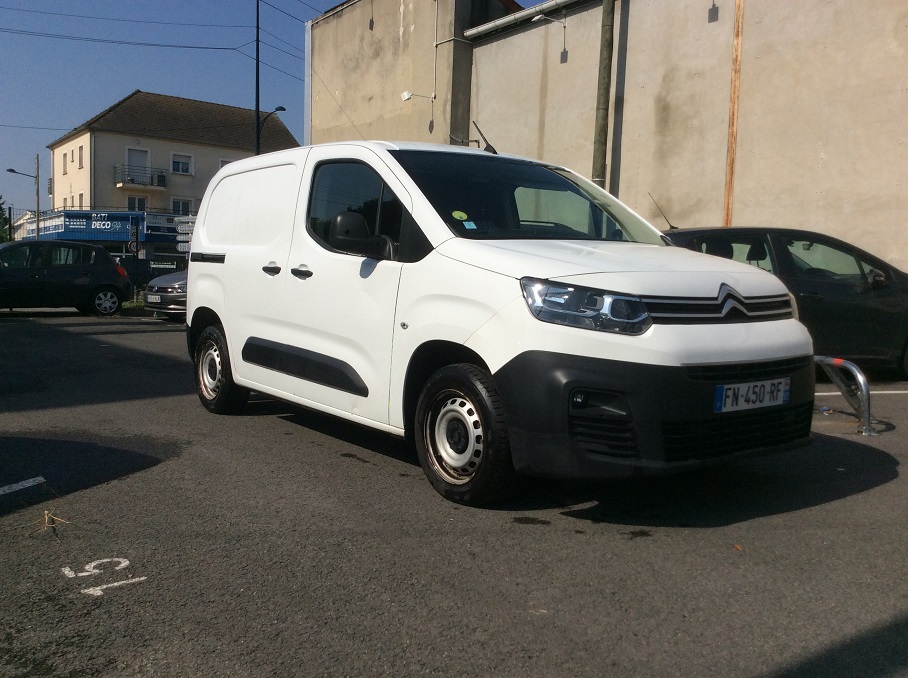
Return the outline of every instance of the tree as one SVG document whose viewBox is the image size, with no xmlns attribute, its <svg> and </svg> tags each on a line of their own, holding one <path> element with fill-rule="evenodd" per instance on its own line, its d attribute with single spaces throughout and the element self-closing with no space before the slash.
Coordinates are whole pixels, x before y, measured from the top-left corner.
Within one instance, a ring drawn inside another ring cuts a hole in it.
<svg viewBox="0 0 908 678">
<path fill-rule="evenodd" d="M 10 225 L 6 205 L 1 194 L 0 196 L 0 243 L 6 242 L 10 239 L 9 232 Z"/>
</svg>

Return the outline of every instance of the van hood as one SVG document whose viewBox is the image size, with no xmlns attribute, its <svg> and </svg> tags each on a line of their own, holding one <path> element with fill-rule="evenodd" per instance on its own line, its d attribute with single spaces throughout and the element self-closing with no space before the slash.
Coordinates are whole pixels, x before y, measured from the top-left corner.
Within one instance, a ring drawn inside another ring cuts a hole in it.
<svg viewBox="0 0 908 678">
<path fill-rule="evenodd" d="M 532 277 L 638 295 L 701 297 L 714 297 L 723 283 L 748 296 L 784 294 L 788 291 L 778 278 L 753 266 L 677 247 L 624 242 L 594 242 L 549 240 L 483 241 L 455 238 L 442 243 L 436 251 L 443 256 L 513 278 Z"/>
</svg>

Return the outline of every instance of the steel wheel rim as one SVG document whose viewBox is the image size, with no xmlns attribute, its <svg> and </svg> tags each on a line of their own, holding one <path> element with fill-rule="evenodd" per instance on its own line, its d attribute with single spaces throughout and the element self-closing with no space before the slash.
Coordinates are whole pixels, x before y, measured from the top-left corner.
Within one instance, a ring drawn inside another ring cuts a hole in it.
<svg viewBox="0 0 908 678">
<path fill-rule="evenodd" d="M 484 446 L 484 433 L 477 409 L 469 399 L 456 392 L 446 392 L 438 395 L 426 428 L 426 445 L 431 463 L 436 472 L 447 482 L 458 485 L 465 484 L 475 476 L 481 463 Z"/>
<path fill-rule="evenodd" d="M 96 294 L 94 301 L 95 308 L 102 314 L 109 314 L 114 312 L 118 306 L 118 297 L 112 292 L 108 291 L 104 291 Z"/>
<path fill-rule="evenodd" d="M 218 348 L 214 343 L 209 343 L 205 347 L 199 361 L 198 373 L 199 379 L 199 384 L 204 397 L 208 400 L 214 400 L 218 394 L 221 375 L 221 360 Z"/>
</svg>

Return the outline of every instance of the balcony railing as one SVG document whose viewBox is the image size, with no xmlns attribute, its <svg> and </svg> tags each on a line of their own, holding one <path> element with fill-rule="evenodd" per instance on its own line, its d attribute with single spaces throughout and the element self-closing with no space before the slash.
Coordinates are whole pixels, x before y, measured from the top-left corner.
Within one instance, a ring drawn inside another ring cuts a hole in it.
<svg viewBox="0 0 908 678">
<path fill-rule="evenodd" d="M 148 168 L 143 166 L 125 165 L 116 165 L 114 168 L 114 179 L 117 187 L 133 185 L 162 188 L 166 188 L 168 175 L 168 170 L 159 168 Z"/>
</svg>

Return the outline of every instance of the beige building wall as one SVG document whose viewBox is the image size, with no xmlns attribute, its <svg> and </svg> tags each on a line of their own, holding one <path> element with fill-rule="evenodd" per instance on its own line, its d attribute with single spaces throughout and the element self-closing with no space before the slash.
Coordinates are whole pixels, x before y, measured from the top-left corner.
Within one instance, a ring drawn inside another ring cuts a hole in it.
<svg viewBox="0 0 908 678">
<path fill-rule="evenodd" d="M 900 218 L 908 209 L 908 53 L 908 5 L 902 0 L 855 3 L 824 0 L 737 0 L 743 4 L 741 68 L 731 225 L 778 226 L 822 231 L 858 245 L 904 269 L 908 268 L 908 233 Z M 721 226 L 723 221 L 736 0 L 715 0 L 719 20 L 710 21 L 709 7 L 698 0 L 625 1 L 616 3 L 616 56 L 620 47 L 622 19 L 626 28 L 625 88 L 614 93 L 612 106 L 618 124 L 609 128 L 618 153 L 609 155 L 612 183 L 620 197 L 662 229 L 666 224 L 647 194 L 651 192 L 674 225 L 682 227 Z"/>
<path fill-rule="evenodd" d="M 648 1 L 616 2 L 615 24 L 616 28 L 608 160 L 609 188 L 661 230 L 668 227 L 656 204 L 661 208 L 675 227 L 721 226 L 723 213 L 733 46 L 734 1 L 717 0 L 718 21 L 710 21 L 709 4 L 696 0 Z"/>
<path fill-rule="evenodd" d="M 52 202 L 51 209 L 63 209 L 65 200 L 66 209 L 79 209 L 81 195 L 83 207 L 87 208 L 91 203 L 91 168 L 90 133 L 86 132 L 70 139 L 52 151 Z"/>
<path fill-rule="evenodd" d="M 246 152 L 183 142 L 105 133 L 95 133 L 93 137 L 93 162 L 96 169 L 92 204 L 100 208 L 126 210 L 130 196 L 147 198 L 147 209 L 170 211 L 173 198 L 190 200 L 193 213 L 197 210 L 209 182 L 224 162 L 251 156 L 252 152 Z M 165 188 L 127 184 L 118 188 L 115 181 L 114 166 L 127 164 L 127 154 L 129 148 L 149 151 L 149 168 L 161 169 L 167 178 Z M 171 171 L 174 153 L 192 157 L 190 174 L 176 174 Z"/>
<path fill-rule="evenodd" d="M 729 195 L 732 225 L 805 227 L 846 239 L 908 270 L 908 231 L 902 222 L 908 206 L 908 5 L 904 0 L 876 0 L 871 3 L 816 0 L 616 0 L 607 187 L 659 228 L 668 228 L 655 203 L 679 227 L 722 226 L 725 206 L 736 8 L 743 9 L 737 129 L 733 189 Z M 312 24 L 312 142 L 364 137 L 449 142 L 449 129 L 462 138 L 478 138 L 468 121 L 475 120 L 498 151 L 537 157 L 591 175 L 602 2 L 579 2 L 566 13 L 566 30 L 558 22 L 525 20 L 500 32 L 474 35 L 469 46 L 458 39 L 464 24 L 452 0 L 354 0 Z M 400 91 L 431 96 L 436 62 L 435 101 L 419 98 L 401 102 Z M 437 63 L 433 53 L 436 6 L 439 10 Z M 453 109 L 468 102 L 468 114 L 452 116 Z M 560 58 L 564 39 L 568 60 Z"/>
<path fill-rule="evenodd" d="M 904 225 L 908 206 L 908 4 L 903 0 L 878 0 L 874 2 L 787 2 L 783 0 L 748 0 L 745 7 L 740 119 L 733 223 L 799 227 L 831 233 L 908 270 L 908 228 Z"/>
<path fill-rule="evenodd" d="M 449 134 L 464 133 L 464 121 L 469 104 L 469 46 L 454 37 L 462 30 L 463 3 L 451 0 L 352 1 L 312 23 L 311 34 L 312 68 L 311 113 L 311 142 L 318 143 L 350 139 L 388 139 L 449 143 Z M 465 56 L 466 78 L 459 77 L 455 87 L 453 75 L 462 69 Z M 410 91 L 414 96 L 405 102 L 401 95 Z"/>
<path fill-rule="evenodd" d="M 475 39 L 473 52 L 472 95 L 471 117 L 498 152 L 537 158 L 569 167 L 589 177 L 592 169 L 592 154 L 601 25 L 601 5 L 595 4 L 567 13 L 564 24 L 545 20 L 526 23 L 507 33 Z M 475 127 L 471 132 L 471 138 L 477 139 Z M 566 48 L 566 60 L 561 56 Z"/>
</svg>

